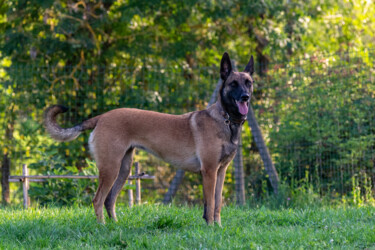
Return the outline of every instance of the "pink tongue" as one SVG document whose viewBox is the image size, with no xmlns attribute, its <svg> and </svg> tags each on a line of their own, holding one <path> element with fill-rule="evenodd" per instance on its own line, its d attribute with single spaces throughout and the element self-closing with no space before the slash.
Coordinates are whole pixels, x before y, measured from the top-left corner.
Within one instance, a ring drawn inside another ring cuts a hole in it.
<svg viewBox="0 0 375 250">
<path fill-rule="evenodd" d="M 242 115 L 246 115 L 248 112 L 248 105 L 247 107 L 246 102 L 237 102 L 237 105 L 239 109 L 239 111 Z"/>
</svg>

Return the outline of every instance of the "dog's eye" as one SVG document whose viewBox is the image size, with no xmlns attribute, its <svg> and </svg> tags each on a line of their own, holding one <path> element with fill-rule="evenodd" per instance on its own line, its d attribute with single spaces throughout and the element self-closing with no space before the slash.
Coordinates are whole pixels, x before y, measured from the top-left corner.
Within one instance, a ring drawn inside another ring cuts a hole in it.
<svg viewBox="0 0 375 250">
<path fill-rule="evenodd" d="M 252 83 L 248 80 L 246 80 L 245 83 L 247 87 L 250 87 Z"/>
<path fill-rule="evenodd" d="M 238 85 L 238 82 L 236 81 L 234 81 L 230 83 L 230 86 L 235 87 L 239 86 Z"/>
</svg>

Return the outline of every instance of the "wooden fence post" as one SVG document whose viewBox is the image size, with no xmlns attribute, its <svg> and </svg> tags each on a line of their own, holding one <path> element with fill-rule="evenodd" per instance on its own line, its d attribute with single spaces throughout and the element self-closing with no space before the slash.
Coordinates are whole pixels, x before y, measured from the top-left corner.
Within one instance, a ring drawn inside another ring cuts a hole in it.
<svg viewBox="0 0 375 250">
<path fill-rule="evenodd" d="M 137 178 L 136 181 L 136 203 L 138 206 L 141 202 L 141 187 L 140 178 Z M 135 175 L 139 177 L 140 173 L 140 167 L 138 162 L 135 162 Z"/>
<path fill-rule="evenodd" d="M 23 196 L 24 200 L 23 204 L 25 209 L 27 209 L 29 207 L 30 201 L 28 195 L 29 183 L 29 179 L 27 178 L 28 174 L 28 169 L 26 164 L 23 164 L 23 176 L 25 176 L 25 178 L 23 180 Z"/>
<path fill-rule="evenodd" d="M 133 191 L 130 187 L 128 190 L 129 203 L 129 207 L 132 207 L 133 205 L 134 200 L 133 197 Z M 129 178 L 128 180 L 128 184 L 131 185 L 132 185 L 132 182 Z M 131 174 L 131 170 L 130 168 L 130 175 L 129 173 L 130 177 L 132 173 Z"/>
</svg>

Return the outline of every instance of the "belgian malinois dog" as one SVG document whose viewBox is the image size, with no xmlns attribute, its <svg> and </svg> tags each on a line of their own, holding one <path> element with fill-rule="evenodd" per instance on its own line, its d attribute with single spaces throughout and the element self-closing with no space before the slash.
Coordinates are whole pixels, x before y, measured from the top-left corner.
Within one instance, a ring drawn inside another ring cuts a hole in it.
<svg viewBox="0 0 375 250">
<path fill-rule="evenodd" d="M 99 170 L 99 185 L 93 203 L 98 222 L 104 223 L 103 207 L 104 205 L 110 218 L 116 220 L 115 203 L 118 195 L 129 175 L 132 164 L 133 152 L 137 148 L 147 151 L 179 168 L 194 172 L 201 173 L 203 181 L 204 207 L 203 217 L 209 225 L 215 221 L 221 226 L 220 214 L 222 201 L 222 192 L 226 169 L 234 157 L 236 152 L 242 125 L 246 119 L 250 100 L 253 90 L 253 83 L 254 61 L 252 56 L 243 72 L 234 72 L 228 54 L 224 52 L 220 67 L 220 75 L 222 82 L 217 102 L 212 105 L 205 110 L 188 113 L 181 115 L 174 115 L 129 108 L 121 108 L 110 111 L 87 120 L 71 128 L 61 128 L 56 122 L 56 116 L 61 113 L 66 112 L 67 108 L 57 105 L 49 107 L 45 112 L 45 127 L 53 139 L 60 141 L 69 141 L 74 139 L 83 131 L 93 128 L 89 140 L 89 147 Z"/>
</svg>

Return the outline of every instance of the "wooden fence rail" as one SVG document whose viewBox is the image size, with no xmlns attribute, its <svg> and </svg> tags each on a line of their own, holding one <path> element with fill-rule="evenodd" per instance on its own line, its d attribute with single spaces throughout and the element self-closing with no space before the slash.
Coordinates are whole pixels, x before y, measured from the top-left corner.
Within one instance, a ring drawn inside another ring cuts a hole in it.
<svg viewBox="0 0 375 250">
<path fill-rule="evenodd" d="M 29 186 L 29 182 L 44 182 L 48 179 L 96 179 L 99 177 L 95 175 L 86 176 L 70 175 L 47 175 L 43 176 L 39 175 L 28 175 L 28 168 L 25 163 L 23 166 L 23 171 L 21 176 L 9 176 L 9 182 L 23 182 L 23 200 L 24 198 L 23 205 L 26 210 L 30 205 L 30 200 L 28 194 Z M 136 204 L 141 204 L 141 184 L 140 179 L 154 179 L 156 176 L 151 176 L 140 171 L 140 167 L 138 162 L 134 162 L 135 171 L 135 175 L 128 176 L 128 182 L 131 186 L 133 180 L 135 180 L 136 194 Z M 129 200 L 129 207 L 133 206 L 133 190 L 129 188 L 128 192 Z"/>
</svg>

